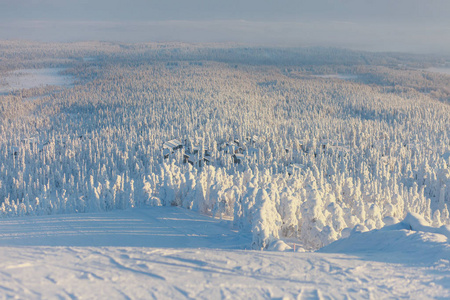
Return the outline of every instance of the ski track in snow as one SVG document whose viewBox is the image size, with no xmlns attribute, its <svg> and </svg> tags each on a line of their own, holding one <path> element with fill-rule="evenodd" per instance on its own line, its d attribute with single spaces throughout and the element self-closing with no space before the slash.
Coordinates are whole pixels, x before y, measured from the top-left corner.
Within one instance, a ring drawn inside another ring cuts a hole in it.
<svg viewBox="0 0 450 300">
<path fill-rule="evenodd" d="M 388 263 L 362 255 L 323 253 L 277 252 L 241 250 L 250 245 L 251 239 L 231 230 L 231 221 L 221 221 L 176 207 L 157 207 L 113 212 L 16 218 L 0 220 L 0 298 L 41 299 L 78 299 L 82 298 L 135 299 L 344 299 L 416 298 L 450 298 L 450 265 L 448 260 L 438 258 L 435 262 L 419 263 Z"/>
</svg>

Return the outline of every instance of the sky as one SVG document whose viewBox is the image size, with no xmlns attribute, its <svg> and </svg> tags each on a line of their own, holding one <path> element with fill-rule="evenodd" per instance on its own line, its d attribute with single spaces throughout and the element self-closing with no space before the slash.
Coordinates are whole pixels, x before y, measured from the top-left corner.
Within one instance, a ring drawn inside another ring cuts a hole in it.
<svg viewBox="0 0 450 300">
<path fill-rule="evenodd" d="M 0 0 L 0 39 L 20 39 L 44 41 L 76 41 L 93 40 L 131 42 L 158 42 L 171 41 L 194 42 L 234 42 L 258 45 L 277 46 L 331 46 L 365 50 L 384 51 L 398 51 L 428 53 L 450 53 L 450 0 L 444 0 L 226 0 L 220 1 L 210 0 L 12 0 Z"/>
</svg>

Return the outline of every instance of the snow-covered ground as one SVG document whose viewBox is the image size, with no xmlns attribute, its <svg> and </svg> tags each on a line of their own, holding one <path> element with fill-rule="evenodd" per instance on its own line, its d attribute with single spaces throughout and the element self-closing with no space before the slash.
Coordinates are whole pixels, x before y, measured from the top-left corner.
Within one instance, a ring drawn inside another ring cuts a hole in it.
<svg viewBox="0 0 450 300">
<path fill-rule="evenodd" d="M 450 67 L 432 67 L 425 69 L 425 70 L 429 72 L 444 74 L 447 75 L 450 75 Z"/>
<path fill-rule="evenodd" d="M 314 77 L 330 79 L 335 79 L 350 80 L 354 80 L 358 78 L 358 76 L 357 75 L 347 74 L 325 74 L 323 75 L 313 75 Z"/>
<path fill-rule="evenodd" d="M 124 299 L 285 299 L 412 298 L 421 299 L 450 297 L 450 251 L 447 233 L 448 228 L 433 229 L 413 220 L 380 230 L 363 233 L 354 233 L 349 238 L 338 241 L 317 252 L 278 252 L 243 250 L 250 246 L 251 238 L 232 230 L 230 221 L 213 219 L 179 207 L 153 207 L 103 213 L 93 213 L 1 219 L 0 225 L 0 297 L 25 299 L 56 298 L 66 299 L 89 298 Z"/>
<path fill-rule="evenodd" d="M 70 85 L 73 81 L 73 77 L 68 75 L 62 75 L 61 72 L 65 69 L 59 68 L 45 68 L 41 69 L 26 69 L 16 70 L 7 74 L 8 75 L 0 79 L 6 85 L 0 86 L 0 94 L 5 94 L 17 90 L 22 89 L 26 89 L 48 85 L 65 86 Z"/>
</svg>

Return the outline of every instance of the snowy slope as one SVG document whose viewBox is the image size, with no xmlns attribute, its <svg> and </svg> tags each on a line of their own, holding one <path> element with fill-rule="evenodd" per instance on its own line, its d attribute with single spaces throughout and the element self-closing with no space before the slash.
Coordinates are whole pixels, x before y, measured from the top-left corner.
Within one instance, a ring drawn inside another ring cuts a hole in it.
<svg viewBox="0 0 450 300">
<path fill-rule="evenodd" d="M 424 299 L 429 298 L 450 298 L 450 268 L 447 236 L 437 233 L 418 233 L 401 228 L 395 228 L 351 235 L 349 239 L 341 240 L 329 246 L 322 251 L 341 253 L 314 253 L 254 251 L 241 250 L 250 245 L 252 239 L 240 236 L 230 229 L 229 221 L 215 220 L 181 208 L 169 207 L 158 207 L 105 213 L 48 216 L 4 219 L 0 221 L 0 298 L 16 297 L 21 299 L 58 298 L 67 299 L 88 298 L 141 299 L 247 299 L 323 299 L 370 298 L 374 299 L 408 297 Z M 426 252 L 438 247 L 433 257 L 425 256 Z M 408 259 L 390 259 L 388 253 Z M 384 235 L 385 243 L 376 247 Z M 394 249 L 389 248 L 390 243 L 394 243 Z M 353 243 L 357 251 L 351 251 Z M 414 246 L 414 251 L 406 251 Z"/>
<path fill-rule="evenodd" d="M 347 238 L 339 240 L 319 250 L 319 252 L 326 253 L 343 253 L 357 255 L 366 259 L 388 262 L 399 263 L 424 266 L 436 263 L 441 263 L 447 266 L 450 273 L 450 246 L 449 242 L 450 234 L 450 226 L 442 226 L 439 228 L 430 227 L 419 215 L 409 213 L 403 221 L 397 224 L 385 227 L 379 230 L 361 233 L 355 232 Z"/>
<path fill-rule="evenodd" d="M 236 232 L 230 230 L 231 222 L 217 220 L 177 207 L 154 207 L 147 209 L 137 209 L 104 213 L 53 215 L 5 219 L 0 220 L 0 245 L 17 246 L 59 246 L 124 247 L 192 248 L 237 248 L 250 247 L 251 239 L 245 239 Z"/>
</svg>

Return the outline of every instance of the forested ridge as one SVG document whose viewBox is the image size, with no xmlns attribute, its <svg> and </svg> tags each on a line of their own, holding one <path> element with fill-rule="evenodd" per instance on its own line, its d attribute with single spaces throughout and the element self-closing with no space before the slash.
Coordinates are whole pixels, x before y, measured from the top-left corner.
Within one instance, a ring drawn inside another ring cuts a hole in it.
<svg viewBox="0 0 450 300">
<path fill-rule="evenodd" d="M 446 63 L 446 58 L 389 53 L 373 53 L 323 48 L 278 49 L 252 48 L 233 45 L 142 44 L 132 45 L 102 43 L 49 44 L 0 41 L 0 78 L 17 69 L 61 67 L 75 79 L 69 88 L 50 86 L 14 91 L 0 95 L 0 214 L 4 217 L 28 215 L 101 211 L 147 205 L 177 205 L 216 217 L 233 219 L 236 229 L 253 233 L 253 248 L 265 248 L 279 237 L 299 239 L 307 248 L 316 249 L 349 234 L 351 230 L 371 230 L 403 219 L 408 212 L 418 213 L 436 227 L 450 223 L 448 206 L 450 201 L 450 114 L 448 87 L 450 76 L 422 71 L 427 67 Z M 352 74 L 352 79 L 317 77 L 324 74 Z M 171 149 L 166 142 L 177 140 L 182 149 Z"/>
</svg>

